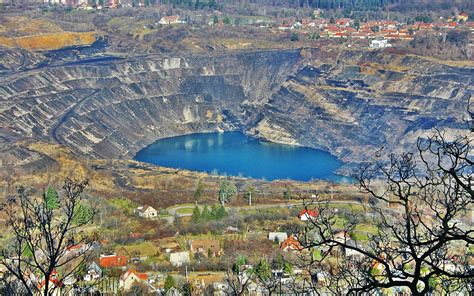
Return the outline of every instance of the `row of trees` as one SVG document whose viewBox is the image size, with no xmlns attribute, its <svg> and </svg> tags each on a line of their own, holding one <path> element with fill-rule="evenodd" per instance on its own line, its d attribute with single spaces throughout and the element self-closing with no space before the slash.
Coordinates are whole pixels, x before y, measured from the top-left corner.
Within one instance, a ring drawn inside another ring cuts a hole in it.
<svg viewBox="0 0 474 296">
<path fill-rule="evenodd" d="M 432 1 L 420 0 L 407 1 L 401 0 L 276 0 L 258 0 L 251 3 L 273 7 L 290 8 L 319 8 L 327 10 L 331 10 L 335 9 L 342 10 L 373 10 L 390 8 L 401 11 L 408 10 L 412 10 L 416 8 L 423 8 L 427 10 L 448 9 L 454 8 L 465 9 L 473 9 L 472 1 L 466 0 L 430 0 Z M 236 5 L 242 5 L 250 3 L 246 0 L 183 0 L 153 0 L 152 4 L 167 5 L 172 5 L 175 7 L 179 7 L 199 9 L 203 8 L 218 9 L 227 4 Z"/>
<path fill-rule="evenodd" d="M 229 202 L 236 196 L 238 191 L 236 185 L 232 182 L 225 178 L 219 185 L 218 198 L 218 203 L 222 206 Z M 201 180 L 199 180 L 196 186 L 193 196 L 196 207 L 201 200 L 205 190 L 205 186 L 203 184 Z M 252 205 L 252 200 L 256 191 L 255 187 L 248 186 L 244 193 L 244 198 L 248 201 L 249 205 Z"/>
<path fill-rule="evenodd" d="M 215 205 L 212 206 L 210 210 L 206 204 L 201 211 L 199 207 L 197 206 L 194 207 L 192 215 L 192 221 L 195 223 L 206 222 L 214 220 L 219 220 L 225 218 L 227 215 L 227 213 L 224 206 L 222 205 L 219 206 Z"/>
</svg>

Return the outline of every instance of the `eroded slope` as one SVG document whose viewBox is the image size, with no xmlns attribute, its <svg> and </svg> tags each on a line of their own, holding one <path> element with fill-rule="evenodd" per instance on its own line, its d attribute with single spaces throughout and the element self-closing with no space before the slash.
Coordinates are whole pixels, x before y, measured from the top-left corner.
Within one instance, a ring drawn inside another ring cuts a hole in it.
<svg viewBox="0 0 474 296">
<path fill-rule="evenodd" d="M 321 148 L 337 155 L 349 162 L 357 162 L 368 159 L 383 146 L 386 151 L 409 150 L 418 136 L 428 135 L 433 127 L 448 128 L 450 132 L 465 128 L 465 110 L 473 89 L 474 69 L 449 66 L 411 56 L 391 54 L 378 51 L 351 51 L 304 49 L 231 53 L 211 56 L 199 55 L 170 58 L 152 56 L 134 57 L 118 61 L 105 61 L 48 66 L 26 71 L 19 71 L 1 78 L 0 94 L 1 100 L 0 121 L 4 163 L 26 163 L 42 157 L 16 144 L 31 139 L 61 143 L 77 153 L 98 158 L 131 158 L 139 150 L 159 138 L 188 133 L 222 130 L 238 130 L 272 141 Z"/>
</svg>

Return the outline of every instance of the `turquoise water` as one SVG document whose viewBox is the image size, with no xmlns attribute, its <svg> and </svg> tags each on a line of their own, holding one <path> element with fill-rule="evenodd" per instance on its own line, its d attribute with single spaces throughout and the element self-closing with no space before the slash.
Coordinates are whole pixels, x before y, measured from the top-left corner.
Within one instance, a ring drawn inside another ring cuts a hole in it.
<svg viewBox="0 0 474 296">
<path fill-rule="evenodd" d="M 338 182 L 343 181 L 343 177 L 333 174 L 343 163 L 331 154 L 320 150 L 270 143 L 246 136 L 238 132 L 226 132 L 224 133 L 212 133 L 196 134 L 167 138 L 159 140 L 142 150 L 135 156 L 136 160 L 162 166 L 225 175 L 249 177 L 268 180 L 283 179 L 289 179 L 301 181 L 308 181 L 314 179 L 323 179 Z"/>
</svg>

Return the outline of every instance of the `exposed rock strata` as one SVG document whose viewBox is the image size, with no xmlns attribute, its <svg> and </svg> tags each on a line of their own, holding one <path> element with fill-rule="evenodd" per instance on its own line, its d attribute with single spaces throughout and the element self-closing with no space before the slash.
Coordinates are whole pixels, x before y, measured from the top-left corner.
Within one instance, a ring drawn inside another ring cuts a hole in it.
<svg viewBox="0 0 474 296">
<path fill-rule="evenodd" d="M 383 145 L 388 152 L 410 148 L 418 136 L 427 134 L 433 127 L 448 127 L 453 131 L 465 128 L 463 111 L 473 90 L 474 69 L 451 67 L 409 56 L 391 55 L 380 52 L 352 51 L 336 52 L 315 50 L 304 51 L 288 50 L 233 53 L 217 56 L 199 56 L 167 58 L 159 57 L 138 57 L 94 64 L 83 63 L 49 66 L 26 71 L 18 71 L 0 78 L 0 140 L 3 144 L 3 162 L 14 163 L 42 158 L 15 144 L 21 140 L 32 139 L 61 143 L 78 153 L 98 158 L 131 158 L 139 150 L 159 138 L 189 133 L 222 130 L 237 130 L 276 142 L 315 147 L 330 151 L 345 160 L 357 162 L 366 159 Z"/>
</svg>

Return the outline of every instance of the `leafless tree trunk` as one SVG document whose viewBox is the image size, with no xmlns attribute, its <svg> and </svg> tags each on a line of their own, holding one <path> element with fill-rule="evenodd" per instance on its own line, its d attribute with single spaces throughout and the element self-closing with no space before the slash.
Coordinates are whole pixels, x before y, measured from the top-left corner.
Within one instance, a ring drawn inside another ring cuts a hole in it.
<svg viewBox="0 0 474 296">
<path fill-rule="evenodd" d="M 16 195 L 10 197 L 4 206 L 4 210 L 7 215 L 7 225 L 13 236 L 9 246 L 3 249 L 1 263 L 7 268 L 9 275 L 15 280 L 20 282 L 29 295 L 37 294 L 52 295 L 68 276 L 72 276 L 78 271 L 78 267 L 88 259 L 93 246 L 92 235 L 83 231 L 85 226 L 92 222 L 96 211 L 88 204 L 83 192 L 87 185 L 88 181 L 77 181 L 66 179 L 60 195 L 51 187 L 40 197 L 31 196 L 28 190 L 23 187 L 19 188 Z M 82 246 L 71 251 L 70 246 Z"/>
</svg>

